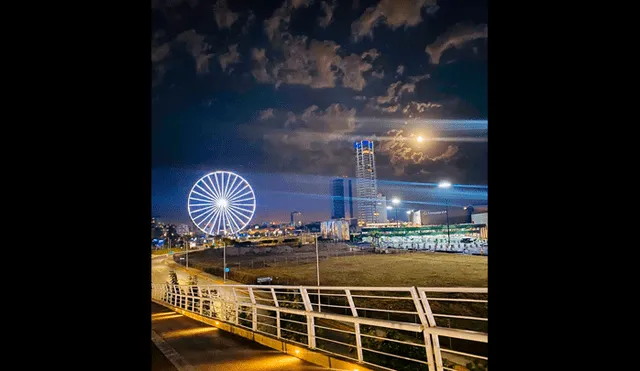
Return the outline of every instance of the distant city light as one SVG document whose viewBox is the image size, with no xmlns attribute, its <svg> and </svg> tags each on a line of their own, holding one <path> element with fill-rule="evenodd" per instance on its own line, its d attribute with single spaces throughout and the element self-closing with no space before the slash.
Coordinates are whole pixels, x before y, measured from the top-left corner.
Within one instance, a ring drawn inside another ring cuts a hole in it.
<svg viewBox="0 0 640 371">
<path fill-rule="evenodd" d="M 394 208 L 391 206 L 386 206 L 387 211 L 388 210 L 392 210 Z"/>
<path fill-rule="evenodd" d="M 438 187 L 441 188 L 450 188 L 452 184 L 448 181 L 441 181 L 440 183 L 439 181 Z"/>
<path fill-rule="evenodd" d="M 394 197 L 392 200 L 392 204 L 396 205 L 400 203 L 401 202 L 399 198 Z"/>
</svg>

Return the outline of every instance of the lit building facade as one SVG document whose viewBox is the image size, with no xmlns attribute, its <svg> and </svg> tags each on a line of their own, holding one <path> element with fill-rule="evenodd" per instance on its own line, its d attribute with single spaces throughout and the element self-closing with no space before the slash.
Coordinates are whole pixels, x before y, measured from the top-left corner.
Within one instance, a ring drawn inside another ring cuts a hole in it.
<svg viewBox="0 0 640 371">
<path fill-rule="evenodd" d="M 376 223 L 385 223 L 388 221 L 387 210 L 386 208 L 387 204 L 386 196 L 380 193 L 379 192 L 377 196 L 376 209 L 376 215 L 377 219 Z"/>
<path fill-rule="evenodd" d="M 337 178 L 332 180 L 331 185 L 332 193 L 332 208 L 331 219 L 341 219 L 345 218 L 345 206 L 344 187 L 344 183 L 345 183 L 343 178 Z"/>
<path fill-rule="evenodd" d="M 357 217 L 359 225 L 364 225 L 368 223 L 375 223 L 377 220 L 376 212 L 377 194 L 377 182 L 373 141 L 367 140 L 354 142 L 354 146 L 356 153 L 356 185 L 357 207 Z"/>
</svg>

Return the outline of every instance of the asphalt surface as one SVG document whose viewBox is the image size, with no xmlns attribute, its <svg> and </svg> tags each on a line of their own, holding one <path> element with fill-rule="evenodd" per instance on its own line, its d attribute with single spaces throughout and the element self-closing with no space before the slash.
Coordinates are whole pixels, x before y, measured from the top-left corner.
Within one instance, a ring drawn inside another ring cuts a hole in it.
<svg viewBox="0 0 640 371">
<path fill-rule="evenodd" d="M 207 325 L 176 313 L 156 303 L 151 303 L 152 309 L 152 328 L 158 335 L 193 367 L 200 370 L 233 371 L 278 371 L 282 370 L 293 371 L 313 371 L 326 369 L 261 345 L 252 341 Z"/>
<path fill-rule="evenodd" d="M 151 340 L 151 371 L 177 371 L 176 367 L 171 363 L 157 347 Z"/>
</svg>

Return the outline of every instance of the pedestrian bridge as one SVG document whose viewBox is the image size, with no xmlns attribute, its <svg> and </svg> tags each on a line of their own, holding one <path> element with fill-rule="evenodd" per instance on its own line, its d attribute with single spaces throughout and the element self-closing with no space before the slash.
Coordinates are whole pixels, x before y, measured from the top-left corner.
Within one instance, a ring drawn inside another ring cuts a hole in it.
<svg viewBox="0 0 640 371">
<path fill-rule="evenodd" d="M 486 288 L 399 287 L 337 287 L 242 285 L 184 285 L 152 284 L 153 317 L 156 322 L 163 318 L 171 319 L 170 310 L 177 316 L 183 316 L 207 325 L 198 330 L 187 328 L 181 336 L 211 331 L 235 334 L 247 339 L 249 343 L 258 343 L 282 353 L 279 362 L 288 363 L 273 369 L 307 370 L 325 368 L 349 370 L 426 370 L 430 371 L 451 370 L 488 370 L 487 344 L 488 340 L 488 292 Z M 250 370 L 252 362 L 263 365 L 273 361 L 256 361 L 255 353 L 236 352 L 236 361 L 245 364 L 237 369 Z M 194 343 L 189 347 L 185 347 L 183 352 L 221 352 L 201 343 Z M 218 354 L 217 360 L 225 363 L 223 355 L 231 357 L 230 350 Z M 235 369 L 230 362 L 224 369 Z"/>
</svg>

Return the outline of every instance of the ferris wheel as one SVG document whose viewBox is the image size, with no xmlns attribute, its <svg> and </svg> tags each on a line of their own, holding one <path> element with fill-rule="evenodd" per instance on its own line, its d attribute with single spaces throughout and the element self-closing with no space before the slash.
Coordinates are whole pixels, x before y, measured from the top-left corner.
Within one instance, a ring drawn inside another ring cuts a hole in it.
<svg viewBox="0 0 640 371">
<path fill-rule="evenodd" d="M 208 174 L 199 179 L 192 188 L 188 197 L 188 212 L 193 223 L 202 231 L 210 235 L 231 235 L 240 231 L 248 225 L 255 211 L 256 203 L 254 191 L 246 180 L 237 174 L 226 171 L 217 171 Z"/>
</svg>

